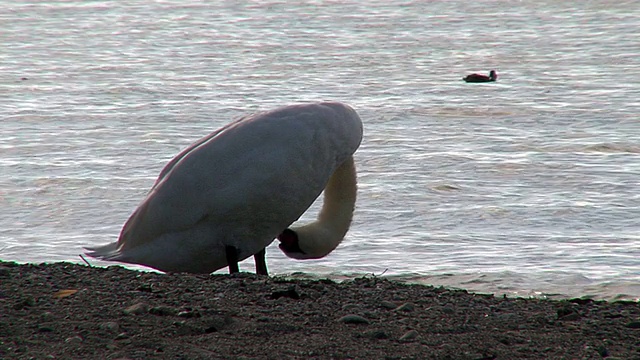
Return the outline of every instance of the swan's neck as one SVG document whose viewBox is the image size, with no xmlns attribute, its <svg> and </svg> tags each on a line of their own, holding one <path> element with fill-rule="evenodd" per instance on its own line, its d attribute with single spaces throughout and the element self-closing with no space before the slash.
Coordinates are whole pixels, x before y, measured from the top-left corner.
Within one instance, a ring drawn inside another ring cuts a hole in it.
<svg viewBox="0 0 640 360">
<path fill-rule="evenodd" d="M 346 234 L 350 226 L 356 201 L 357 189 L 356 171 L 353 157 L 351 156 L 336 169 L 329 180 L 324 192 L 323 205 L 315 222 L 286 230 L 279 238 L 281 242 L 280 247 L 287 256 L 298 259 L 314 259 L 324 257 L 338 246 Z M 293 243 L 284 241 L 281 236 L 295 236 Z"/>
</svg>

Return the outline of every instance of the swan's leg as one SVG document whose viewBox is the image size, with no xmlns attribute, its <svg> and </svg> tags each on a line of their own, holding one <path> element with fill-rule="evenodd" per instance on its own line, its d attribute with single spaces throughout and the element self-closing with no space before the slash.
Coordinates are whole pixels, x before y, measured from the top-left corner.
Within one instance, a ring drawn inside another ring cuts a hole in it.
<svg viewBox="0 0 640 360">
<path fill-rule="evenodd" d="M 225 246 L 225 250 L 227 263 L 229 268 L 229 272 L 230 274 L 237 273 L 239 272 L 238 259 L 237 249 L 235 247 L 231 246 Z"/>
<path fill-rule="evenodd" d="M 256 268 L 256 274 L 263 275 L 267 275 L 268 277 L 268 272 L 266 264 L 266 248 L 260 251 L 254 255 L 255 264 Z"/>
</svg>

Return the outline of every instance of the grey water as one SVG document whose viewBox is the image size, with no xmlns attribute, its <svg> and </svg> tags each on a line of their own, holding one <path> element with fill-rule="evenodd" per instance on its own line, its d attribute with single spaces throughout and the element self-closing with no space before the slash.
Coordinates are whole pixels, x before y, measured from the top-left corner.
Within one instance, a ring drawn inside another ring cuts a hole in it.
<svg viewBox="0 0 640 360">
<path fill-rule="evenodd" d="M 351 104 L 364 119 L 365 137 L 356 157 L 359 176 L 359 195 L 353 226 L 341 246 L 323 260 L 297 261 L 285 257 L 273 243 L 267 250 L 267 260 L 272 274 L 289 275 L 305 274 L 338 279 L 366 275 L 514 296 L 564 297 L 583 296 L 609 300 L 640 299 L 640 7 L 637 1 L 454 1 L 440 2 L 385 0 L 283 2 L 257 0 L 252 2 L 176 0 L 74 1 L 0 1 L 0 260 L 24 262 L 79 262 L 83 248 L 115 241 L 124 222 L 148 191 L 164 164 L 189 144 L 237 117 L 287 104 L 333 99 Z M 499 76 L 497 83 L 467 84 L 460 79 L 471 72 L 487 73 L 494 68 Z M 300 221 L 314 219 L 317 202 Z M 241 264 L 242 270 L 253 271 L 252 259 Z"/>
</svg>

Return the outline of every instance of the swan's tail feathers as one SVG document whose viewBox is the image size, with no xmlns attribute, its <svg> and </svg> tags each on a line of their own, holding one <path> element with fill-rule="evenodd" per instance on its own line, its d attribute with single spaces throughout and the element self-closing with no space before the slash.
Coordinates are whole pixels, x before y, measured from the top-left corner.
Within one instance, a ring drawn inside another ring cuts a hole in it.
<svg viewBox="0 0 640 360">
<path fill-rule="evenodd" d="M 110 261 L 115 260 L 119 260 L 122 255 L 119 250 L 117 241 L 103 246 L 88 248 L 90 247 L 84 249 L 88 251 L 84 254 L 100 260 L 105 260 Z"/>
</svg>

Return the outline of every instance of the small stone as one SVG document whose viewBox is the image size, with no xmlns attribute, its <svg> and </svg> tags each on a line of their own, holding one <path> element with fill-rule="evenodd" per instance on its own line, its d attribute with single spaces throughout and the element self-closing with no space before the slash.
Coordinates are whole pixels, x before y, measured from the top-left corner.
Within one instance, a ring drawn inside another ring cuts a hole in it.
<svg viewBox="0 0 640 360">
<path fill-rule="evenodd" d="M 138 315 L 146 313 L 148 311 L 148 307 L 146 304 L 142 303 L 138 303 L 131 306 L 127 307 L 124 311 L 125 314 L 130 315 Z"/>
<path fill-rule="evenodd" d="M 132 352 L 132 357 L 135 359 L 143 359 L 148 358 L 147 351 L 145 350 L 138 350 Z"/>
<path fill-rule="evenodd" d="M 605 346 L 601 345 L 596 347 L 596 352 L 597 350 L 598 354 L 604 358 L 608 357 L 609 355 L 609 351 Z"/>
<path fill-rule="evenodd" d="M 342 310 L 346 311 L 355 310 L 353 309 L 357 309 L 360 307 L 356 304 L 347 304 L 342 307 Z"/>
<path fill-rule="evenodd" d="M 418 333 L 416 330 L 411 330 L 407 332 L 398 340 L 403 341 L 411 341 L 417 338 L 419 334 Z"/>
<path fill-rule="evenodd" d="M 119 324 L 116 322 L 111 321 L 109 322 L 105 322 L 99 325 L 101 329 L 116 333 L 119 329 Z"/>
<path fill-rule="evenodd" d="M 627 328 L 636 329 L 640 329 L 640 321 L 633 321 L 631 322 L 630 322 L 625 325 Z"/>
<path fill-rule="evenodd" d="M 300 295 L 296 290 L 295 286 L 290 286 L 287 290 L 283 290 L 277 291 L 272 292 L 271 297 L 272 299 L 276 300 L 283 297 L 290 298 L 296 300 L 300 299 Z"/>
<path fill-rule="evenodd" d="M 4 266 L 0 266 L 0 278 L 9 278 L 11 275 L 10 270 L 9 268 Z"/>
<path fill-rule="evenodd" d="M 451 314 L 455 314 L 455 309 L 452 307 L 447 305 L 447 306 L 442 307 L 442 311 L 443 313 L 451 315 Z"/>
<path fill-rule="evenodd" d="M 582 316 L 578 313 L 576 312 L 573 312 L 569 313 L 560 317 L 559 315 L 558 320 L 567 321 L 575 321 L 580 319 L 581 317 Z"/>
<path fill-rule="evenodd" d="M 495 314 L 495 318 L 501 322 L 508 323 L 518 323 L 518 315 L 513 313 L 500 313 L 496 315 Z"/>
<path fill-rule="evenodd" d="M 66 339 L 65 338 L 65 343 L 74 344 L 80 343 L 84 340 L 79 336 L 72 336 L 74 337 L 70 337 Z"/>
<path fill-rule="evenodd" d="M 394 311 L 399 311 L 410 312 L 414 310 L 415 308 L 414 304 L 412 303 L 405 303 L 401 305 L 394 309 Z"/>
<path fill-rule="evenodd" d="M 380 304 L 381 307 L 388 309 L 395 309 L 399 306 L 398 305 L 390 301 L 382 301 Z"/>
<path fill-rule="evenodd" d="M 557 310 L 557 318 L 560 320 L 576 320 L 576 315 L 578 315 L 578 319 L 580 317 L 576 310 L 570 306 L 563 306 Z"/>
<path fill-rule="evenodd" d="M 579 320 L 581 317 L 582 316 L 578 313 L 575 313 L 568 315 L 561 320 L 567 320 L 572 321 Z"/>
<path fill-rule="evenodd" d="M 229 328 L 229 326 L 235 322 L 231 316 L 225 315 L 212 316 L 214 317 L 209 318 L 208 322 L 204 330 L 206 334 L 225 330 Z"/>
<path fill-rule="evenodd" d="M 338 320 L 346 324 L 368 324 L 371 322 L 365 318 L 361 316 L 357 315 L 345 315 Z"/>
<path fill-rule="evenodd" d="M 380 340 L 381 339 L 385 339 L 389 338 L 388 334 L 381 330 L 374 330 L 376 331 L 367 332 L 366 335 L 371 338 Z"/>
<path fill-rule="evenodd" d="M 23 302 L 26 306 L 35 306 L 36 304 L 36 299 L 30 296 L 28 297 L 26 297 Z"/>
<path fill-rule="evenodd" d="M 179 312 L 176 309 L 168 306 L 157 306 L 149 309 L 149 313 L 154 315 L 163 316 L 168 316 L 175 315 Z"/>
<path fill-rule="evenodd" d="M 39 319 L 42 322 L 48 322 L 53 320 L 54 319 L 54 315 L 50 312 L 47 311 L 40 314 Z"/>
<path fill-rule="evenodd" d="M 51 327 L 49 326 L 44 325 L 46 326 L 39 326 L 38 331 L 39 332 L 43 333 L 48 332 L 52 332 L 55 330 Z"/>
<path fill-rule="evenodd" d="M 138 288 L 139 291 L 146 292 L 153 292 L 153 288 L 152 284 L 141 284 Z"/>
<path fill-rule="evenodd" d="M 126 333 L 123 332 L 123 333 L 118 334 L 115 339 L 117 340 L 121 340 L 126 339 L 129 337 Z"/>
<path fill-rule="evenodd" d="M 16 310 L 21 310 L 27 307 L 30 307 L 35 306 L 36 302 L 34 298 L 30 296 L 28 296 L 19 301 L 15 304 L 13 308 Z"/>
<path fill-rule="evenodd" d="M 199 317 L 202 315 L 197 311 L 188 310 L 185 310 L 178 312 L 177 315 L 179 317 L 188 318 L 192 318 Z"/>
</svg>

